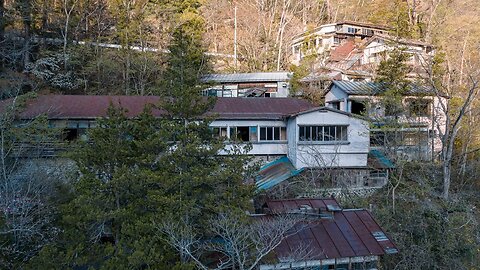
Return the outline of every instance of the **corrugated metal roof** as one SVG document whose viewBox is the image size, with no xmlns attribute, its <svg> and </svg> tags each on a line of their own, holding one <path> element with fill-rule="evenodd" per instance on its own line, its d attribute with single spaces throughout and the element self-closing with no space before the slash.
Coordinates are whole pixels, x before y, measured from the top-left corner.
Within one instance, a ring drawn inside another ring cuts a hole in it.
<svg viewBox="0 0 480 270">
<path fill-rule="evenodd" d="M 385 91 L 385 88 L 380 83 L 370 82 L 362 82 L 340 81 L 333 81 L 332 87 L 336 86 L 346 93 L 350 95 L 376 95 L 381 93 Z M 410 88 L 405 95 L 435 95 L 432 89 L 423 86 L 417 85 L 412 84 Z"/>
<path fill-rule="evenodd" d="M 263 190 L 268 189 L 302 172 L 304 169 L 296 170 L 291 162 L 288 157 L 282 157 L 265 165 L 261 167 L 256 178 L 256 182 L 257 190 Z"/>
<path fill-rule="evenodd" d="M 154 96 L 102 96 L 80 95 L 41 95 L 27 102 L 25 110 L 20 114 L 20 118 L 26 119 L 30 119 L 42 114 L 46 114 L 49 119 L 93 119 L 107 116 L 107 110 L 110 104 L 123 107 L 127 110 L 127 117 L 135 117 L 141 113 L 146 104 L 158 104 L 161 98 Z M 314 108 L 315 106 L 308 101 L 295 98 L 217 98 L 213 109 L 208 112 L 209 115 L 213 115 L 220 119 L 280 119 L 296 113 Z M 162 110 L 156 109 L 152 111 L 154 116 L 160 117 L 166 113 Z M 0 110 L 11 102 L 11 100 L 0 101 Z"/>
<path fill-rule="evenodd" d="M 330 212 L 333 218 L 328 218 L 308 219 L 297 224 L 298 232 L 284 239 L 281 243 L 274 251 L 279 260 L 287 258 L 301 245 L 308 245 L 312 253 L 308 260 L 314 260 L 379 255 L 397 253 L 398 249 L 367 210 L 359 209 L 343 210 Z M 267 211 L 274 213 L 279 213 L 292 212 L 292 210 L 298 210 L 302 207 L 308 206 L 319 214 L 328 212 L 327 205 L 340 207 L 335 199 L 295 199 L 293 200 L 282 200 L 270 201 L 266 203 Z M 379 238 L 380 235 L 384 236 Z"/>
<path fill-rule="evenodd" d="M 203 77 L 201 81 L 208 82 L 212 81 L 219 83 L 230 83 L 253 82 L 281 82 L 290 80 L 292 73 L 288 72 L 259 72 L 257 73 L 242 73 L 220 74 L 209 74 Z"/>
<path fill-rule="evenodd" d="M 376 149 L 371 149 L 368 155 L 368 166 L 372 168 L 379 169 L 391 169 L 395 168 L 395 166 L 393 162 L 380 151 Z"/>
</svg>

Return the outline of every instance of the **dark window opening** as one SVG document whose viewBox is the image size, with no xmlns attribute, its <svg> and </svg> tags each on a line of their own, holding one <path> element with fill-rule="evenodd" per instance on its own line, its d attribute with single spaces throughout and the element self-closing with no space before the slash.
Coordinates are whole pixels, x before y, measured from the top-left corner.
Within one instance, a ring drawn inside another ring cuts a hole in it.
<svg viewBox="0 0 480 270">
<path fill-rule="evenodd" d="M 338 110 L 340 110 L 340 102 L 334 102 L 330 103 L 332 108 Z"/>
<path fill-rule="evenodd" d="M 355 101 L 351 101 L 351 113 L 361 115 L 365 113 L 365 104 L 362 102 Z"/>
<path fill-rule="evenodd" d="M 250 133 L 249 128 L 248 126 L 244 126 L 242 127 L 231 127 L 230 130 L 231 134 L 230 135 L 230 139 L 234 140 L 245 141 L 249 141 L 249 137 Z"/>
<path fill-rule="evenodd" d="M 420 99 L 411 99 L 407 101 L 408 105 L 409 113 L 411 117 L 417 116 L 418 117 L 426 117 L 431 115 L 430 110 L 430 106 L 431 102 L 430 100 Z"/>
<path fill-rule="evenodd" d="M 79 135 L 78 130 L 79 129 L 65 129 L 64 132 L 64 140 L 69 141 L 73 141 L 77 139 Z"/>
</svg>

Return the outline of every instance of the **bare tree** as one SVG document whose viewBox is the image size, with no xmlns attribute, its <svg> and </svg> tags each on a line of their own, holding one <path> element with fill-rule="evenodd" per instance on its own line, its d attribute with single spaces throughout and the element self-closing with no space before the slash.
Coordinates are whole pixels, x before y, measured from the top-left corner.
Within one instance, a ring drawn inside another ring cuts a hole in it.
<svg viewBox="0 0 480 270">
<path fill-rule="evenodd" d="M 442 148 L 440 158 L 443 175 L 443 188 L 442 197 L 448 200 L 451 182 L 452 168 L 452 164 L 455 147 L 455 143 L 464 119 L 472 109 L 472 105 L 479 93 L 480 89 L 480 74 L 477 70 L 472 72 L 468 77 L 468 83 L 465 85 L 459 83 L 459 78 L 450 67 L 447 60 L 447 69 L 443 78 L 439 79 L 435 73 L 431 64 L 427 69 L 428 77 L 428 84 L 431 86 L 440 101 L 435 109 L 439 112 L 437 115 L 441 115 L 443 119 L 436 119 L 436 128 L 439 135 Z M 462 100 L 460 105 L 456 105 L 451 101 L 455 96 Z M 467 90 L 463 94 L 457 90 L 463 88 Z M 443 97 L 448 94 L 449 100 Z M 475 70 L 473 66 L 469 69 Z"/>
<path fill-rule="evenodd" d="M 4 260 L 0 261 L 0 268 L 10 269 L 26 261 L 33 256 L 45 245 L 55 237 L 58 231 L 52 224 L 55 214 L 55 209 L 50 200 L 55 192 L 55 187 L 60 179 L 59 175 L 60 163 L 50 164 L 45 160 L 37 159 L 42 151 L 52 140 L 45 122 L 39 118 L 18 124 L 15 120 L 21 104 L 25 101 L 23 97 L 16 97 L 2 102 L 0 118 L 0 252 Z"/>
<path fill-rule="evenodd" d="M 217 217 L 211 220 L 211 225 L 210 229 L 212 237 L 210 240 L 204 240 L 186 220 L 182 220 L 182 222 L 165 222 L 158 226 L 162 238 L 166 239 L 168 243 L 178 251 L 183 262 L 190 261 L 194 262 L 200 269 L 231 269 L 250 270 L 255 269 L 261 264 L 262 260 L 276 248 L 285 238 L 298 232 L 303 228 L 300 221 L 302 220 L 300 216 L 293 214 L 285 214 L 270 216 L 262 216 L 252 217 L 230 214 L 221 214 Z M 219 255 L 219 260 L 216 266 L 211 268 L 202 261 L 202 257 L 214 253 Z M 300 261 L 299 254 L 304 259 L 309 256 L 308 247 L 299 246 L 295 250 L 290 257 Z M 221 239 L 221 241 L 215 241 L 212 239 Z"/>
</svg>

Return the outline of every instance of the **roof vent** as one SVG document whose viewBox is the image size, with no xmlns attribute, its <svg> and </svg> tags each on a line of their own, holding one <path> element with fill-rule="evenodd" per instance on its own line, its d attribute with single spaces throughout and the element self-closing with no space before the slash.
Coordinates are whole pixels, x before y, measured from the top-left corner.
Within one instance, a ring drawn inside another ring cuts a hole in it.
<svg viewBox="0 0 480 270">
<path fill-rule="evenodd" d="M 309 205 L 300 205 L 299 208 L 300 212 L 303 213 L 313 213 L 314 211 L 314 209 Z"/>
<path fill-rule="evenodd" d="M 329 204 L 327 206 L 327 210 L 333 212 L 338 212 L 342 211 L 342 208 L 337 205 L 333 205 Z"/>
<path fill-rule="evenodd" d="M 390 247 L 386 247 L 388 248 L 385 248 L 385 253 L 388 254 L 394 254 L 398 253 L 398 249 Z"/>
<path fill-rule="evenodd" d="M 376 232 L 372 232 L 372 234 L 377 241 L 379 242 L 383 241 L 387 241 L 389 240 L 386 236 L 384 232 L 380 231 L 374 231 Z"/>
</svg>

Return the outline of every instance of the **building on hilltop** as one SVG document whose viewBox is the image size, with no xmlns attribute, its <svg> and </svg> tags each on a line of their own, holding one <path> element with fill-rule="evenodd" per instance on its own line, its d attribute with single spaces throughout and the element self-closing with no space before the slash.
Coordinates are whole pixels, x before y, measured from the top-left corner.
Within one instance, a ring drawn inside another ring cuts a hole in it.
<svg viewBox="0 0 480 270">
<path fill-rule="evenodd" d="M 304 89 L 310 89 L 310 91 L 325 91 L 333 80 L 337 80 L 357 82 L 362 81 L 372 81 L 375 76 L 376 71 L 381 61 L 388 59 L 388 53 L 396 48 L 400 49 L 410 57 L 406 63 L 411 68 L 406 77 L 412 80 L 426 76 L 425 67 L 434 55 L 435 51 L 432 45 L 421 41 L 395 37 L 388 34 L 389 28 L 361 23 L 346 22 L 342 23 L 322 25 L 311 32 L 304 32 L 292 40 L 292 63 L 298 65 L 303 58 L 311 55 L 315 58 L 310 68 L 310 74 L 300 80 Z"/>
<path fill-rule="evenodd" d="M 384 26 L 358 22 L 345 21 L 336 23 L 322 25 L 312 30 L 308 30 L 294 37 L 291 43 L 292 51 L 291 63 L 298 65 L 303 58 L 310 55 L 315 54 L 319 55 L 329 51 L 332 51 L 346 41 L 350 40 L 354 40 L 357 42 L 364 40 L 376 34 L 387 34 L 391 29 Z"/>
</svg>

